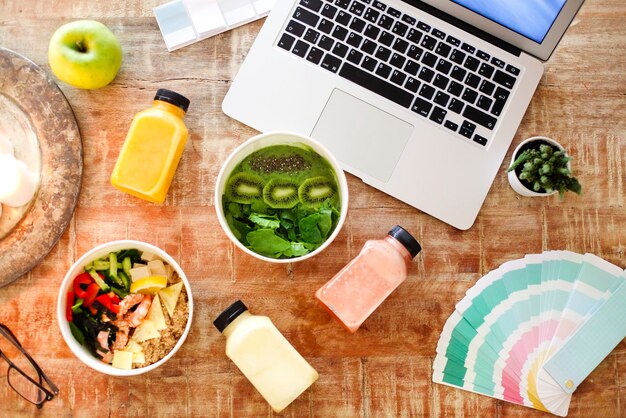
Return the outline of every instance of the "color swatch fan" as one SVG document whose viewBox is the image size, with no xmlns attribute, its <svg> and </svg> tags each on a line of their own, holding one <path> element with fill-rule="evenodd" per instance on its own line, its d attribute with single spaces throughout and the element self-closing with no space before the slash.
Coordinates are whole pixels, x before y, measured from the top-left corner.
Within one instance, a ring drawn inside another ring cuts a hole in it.
<svg viewBox="0 0 626 418">
<path fill-rule="evenodd" d="M 437 346 L 437 353 L 433 366 L 433 381 L 563 416 L 567 415 L 571 396 L 578 386 L 626 335 L 626 273 L 620 268 L 591 254 L 582 255 L 566 251 L 549 251 L 506 263 L 479 279 L 458 304 L 446 323 Z"/>
</svg>

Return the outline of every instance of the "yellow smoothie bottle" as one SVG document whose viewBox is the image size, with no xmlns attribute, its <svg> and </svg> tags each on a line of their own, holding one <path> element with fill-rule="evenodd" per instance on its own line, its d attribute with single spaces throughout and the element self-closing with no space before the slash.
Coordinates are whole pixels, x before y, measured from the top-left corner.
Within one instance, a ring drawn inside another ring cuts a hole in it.
<svg viewBox="0 0 626 418">
<path fill-rule="evenodd" d="M 189 99 L 173 91 L 165 89 L 159 89 L 155 96 L 152 107 L 138 113 L 134 117 L 126 138 L 111 176 L 111 184 L 121 191 L 152 202 L 160 203 L 164 201 L 178 165 L 188 137 L 188 131 L 183 121 L 184 116 L 190 103 Z"/>
</svg>

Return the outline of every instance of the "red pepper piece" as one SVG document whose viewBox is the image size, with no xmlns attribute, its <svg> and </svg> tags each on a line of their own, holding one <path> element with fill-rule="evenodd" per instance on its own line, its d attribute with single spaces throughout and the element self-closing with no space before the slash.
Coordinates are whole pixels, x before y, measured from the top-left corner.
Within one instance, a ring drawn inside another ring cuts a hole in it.
<svg viewBox="0 0 626 418">
<path fill-rule="evenodd" d="M 74 303 L 74 292 L 70 291 L 68 293 L 67 291 L 66 311 L 66 318 L 68 322 L 72 322 L 73 318 L 72 317 L 72 307 Z"/>
<path fill-rule="evenodd" d="M 83 305 L 86 307 L 90 307 L 96 299 L 98 293 L 100 289 L 100 288 L 96 283 L 92 282 L 87 288 L 87 290 L 83 293 L 85 293 L 83 299 Z"/>
<path fill-rule="evenodd" d="M 120 312 L 118 311 L 120 310 L 118 305 L 114 303 L 114 299 L 110 296 L 110 292 L 109 294 L 103 294 L 97 297 L 96 300 L 110 311 L 116 314 Z"/>
<path fill-rule="evenodd" d="M 79 275 L 74 279 L 73 286 L 74 293 L 77 298 L 81 299 L 85 299 L 86 292 L 81 285 L 85 285 L 87 286 L 93 282 L 92 277 L 86 272 Z"/>
</svg>

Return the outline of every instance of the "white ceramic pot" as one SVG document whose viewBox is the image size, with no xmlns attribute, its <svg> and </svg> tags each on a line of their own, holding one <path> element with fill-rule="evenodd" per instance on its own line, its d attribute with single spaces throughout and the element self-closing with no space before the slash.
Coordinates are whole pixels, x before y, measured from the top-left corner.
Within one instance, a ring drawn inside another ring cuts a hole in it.
<svg viewBox="0 0 626 418">
<path fill-rule="evenodd" d="M 552 195 L 558 192 L 556 189 L 549 193 L 539 193 L 525 187 L 517 176 L 515 170 L 514 170 L 507 173 L 509 183 L 515 192 L 523 196 L 530 197 L 543 197 Z M 564 147 L 559 143 L 551 138 L 540 136 L 534 136 L 523 141 L 514 149 L 509 167 L 517 158 L 521 148 L 527 143 L 540 140 L 544 141 L 564 151 Z M 571 162 L 567 162 L 567 166 L 571 171 Z"/>
<path fill-rule="evenodd" d="M 348 203 L 348 187 L 345 175 L 338 162 L 326 147 L 314 139 L 299 134 L 288 132 L 269 132 L 271 133 L 260 134 L 247 140 L 236 148 L 225 161 L 217 178 L 214 197 L 217 216 L 224 231 L 233 243 L 244 252 L 258 259 L 274 263 L 289 263 L 301 261 L 312 257 L 318 254 L 331 244 L 339 233 L 347 217 Z M 254 252 L 241 243 L 235 236 L 228 225 L 222 205 L 222 198 L 227 180 L 232 170 L 247 156 L 260 149 L 275 145 L 283 145 L 302 146 L 302 144 L 311 148 L 325 159 L 330 165 L 335 173 L 338 185 L 341 205 L 339 219 L 336 227 L 326 241 L 313 251 L 303 256 L 291 258 L 277 259 L 265 256 Z"/>
</svg>

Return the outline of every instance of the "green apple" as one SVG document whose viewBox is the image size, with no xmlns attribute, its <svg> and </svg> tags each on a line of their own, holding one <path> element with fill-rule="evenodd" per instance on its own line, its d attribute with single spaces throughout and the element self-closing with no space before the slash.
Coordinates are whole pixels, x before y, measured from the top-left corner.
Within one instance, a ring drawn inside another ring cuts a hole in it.
<svg viewBox="0 0 626 418">
<path fill-rule="evenodd" d="M 120 43 L 115 36 L 106 26 L 99 22 L 91 20 L 80 20 L 65 24 L 55 31 L 49 43 L 48 56 L 50 66 L 54 74 L 61 80 L 76 87 L 86 89 L 95 89 L 103 87 L 110 83 L 117 74 L 122 62 L 122 51 Z"/>
</svg>

